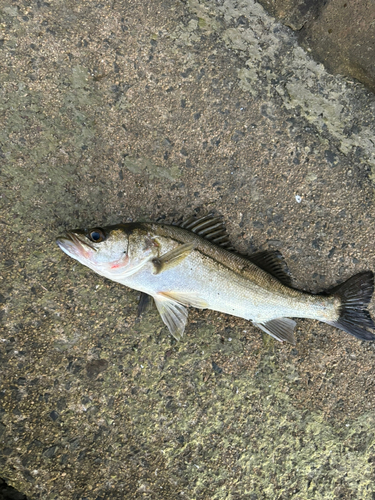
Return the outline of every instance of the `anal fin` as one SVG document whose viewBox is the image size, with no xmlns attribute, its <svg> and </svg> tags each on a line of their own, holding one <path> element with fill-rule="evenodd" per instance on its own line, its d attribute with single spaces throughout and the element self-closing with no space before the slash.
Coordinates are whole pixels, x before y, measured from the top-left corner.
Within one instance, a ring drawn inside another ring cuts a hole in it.
<svg viewBox="0 0 375 500">
<path fill-rule="evenodd" d="M 261 324 L 259 323 L 252 323 L 256 326 L 265 332 L 281 342 L 286 341 L 294 345 L 296 341 L 294 334 L 294 329 L 297 323 L 293 320 L 288 318 L 278 318 Z"/>
</svg>

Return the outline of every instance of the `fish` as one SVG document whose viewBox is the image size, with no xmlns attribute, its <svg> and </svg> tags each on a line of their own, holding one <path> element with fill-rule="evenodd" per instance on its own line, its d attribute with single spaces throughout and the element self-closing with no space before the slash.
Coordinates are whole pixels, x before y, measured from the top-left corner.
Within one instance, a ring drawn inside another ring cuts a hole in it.
<svg viewBox="0 0 375 500">
<path fill-rule="evenodd" d="M 56 240 L 59 247 L 69 256 L 104 277 L 141 292 L 138 313 L 142 314 L 149 306 L 153 299 L 163 321 L 176 340 L 182 339 L 188 320 L 188 307 L 213 310 L 245 319 L 280 342 L 296 343 L 294 332 L 297 323 L 291 318 L 306 318 L 320 321 L 337 328 L 361 340 L 375 341 L 375 325 L 367 308 L 374 290 L 374 275 L 372 271 L 363 271 L 318 295 L 296 289 L 285 262 L 279 252 L 263 251 L 247 256 L 240 255 L 233 250 L 221 216 L 206 215 L 202 217 L 192 217 L 180 223 L 166 224 L 162 222 L 128 222 L 101 228 L 77 229 L 68 232 Z"/>
</svg>

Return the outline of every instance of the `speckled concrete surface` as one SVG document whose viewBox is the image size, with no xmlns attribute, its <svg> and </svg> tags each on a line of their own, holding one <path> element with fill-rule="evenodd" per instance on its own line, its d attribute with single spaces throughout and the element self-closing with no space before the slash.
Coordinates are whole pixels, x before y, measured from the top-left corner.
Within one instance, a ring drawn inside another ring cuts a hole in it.
<svg viewBox="0 0 375 500">
<path fill-rule="evenodd" d="M 264 337 L 247 322 L 208 311 L 191 311 L 185 339 L 177 345 L 154 310 L 137 320 L 138 293 L 98 277 L 64 255 L 53 242 L 63 229 L 133 220 L 173 219 L 187 214 L 212 212 L 224 215 L 234 247 L 244 253 L 275 247 L 283 253 L 300 287 L 317 292 L 363 269 L 374 269 L 374 191 L 371 179 L 374 163 L 374 97 L 358 85 L 327 75 L 322 67 L 309 60 L 289 33 L 251 2 L 118 2 L 64 2 L 12 3 L 2 8 L 1 109 L 1 299 L 0 475 L 30 499 L 279 499 L 374 499 L 374 377 L 375 345 L 360 342 L 326 325 L 298 319 L 297 346 L 282 345 Z"/>
</svg>

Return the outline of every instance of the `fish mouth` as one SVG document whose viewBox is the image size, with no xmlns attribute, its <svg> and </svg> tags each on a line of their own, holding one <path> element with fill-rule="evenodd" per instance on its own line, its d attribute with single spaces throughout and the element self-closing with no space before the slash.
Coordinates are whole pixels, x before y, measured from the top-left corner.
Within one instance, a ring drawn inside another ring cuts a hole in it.
<svg viewBox="0 0 375 500">
<path fill-rule="evenodd" d="M 91 250 L 95 252 L 98 250 L 88 242 L 82 239 L 77 233 L 71 232 L 67 232 L 66 234 L 57 238 L 56 242 L 60 249 L 70 256 L 74 258 L 81 257 L 87 257 Z"/>
</svg>

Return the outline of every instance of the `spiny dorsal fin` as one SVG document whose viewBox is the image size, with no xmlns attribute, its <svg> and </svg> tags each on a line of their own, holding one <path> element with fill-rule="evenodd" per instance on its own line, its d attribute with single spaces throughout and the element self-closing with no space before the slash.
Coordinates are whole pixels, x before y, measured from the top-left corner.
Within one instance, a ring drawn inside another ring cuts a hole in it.
<svg viewBox="0 0 375 500">
<path fill-rule="evenodd" d="M 285 261 L 282 256 L 280 252 L 271 250 L 266 251 L 258 252 L 247 257 L 247 259 L 260 268 L 273 276 L 286 286 L 293 287 L 293 279 Z"/>
<path fill-rule="evenodd" d="M 227 249 L 231 246 L 227 232 L 223 222 L 222 217 L 215 217 L 211 215 L 207 215 L 199 218 L 193 216 L 178 225 L 182 228 L 190 231 L 202 237 L 215 244 Z"/>
</svg>

